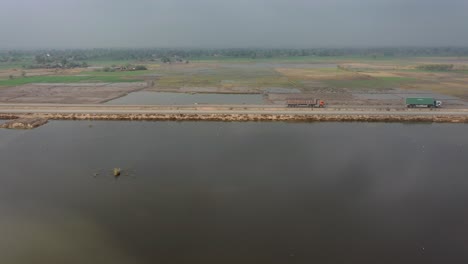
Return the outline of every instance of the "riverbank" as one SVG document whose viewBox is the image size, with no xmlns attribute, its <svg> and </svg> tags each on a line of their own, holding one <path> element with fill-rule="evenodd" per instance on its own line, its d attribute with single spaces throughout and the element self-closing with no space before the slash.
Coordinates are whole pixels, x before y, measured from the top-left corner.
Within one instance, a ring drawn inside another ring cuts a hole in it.
<svg viewBox="0 0 468 264">
<path fill-rule="evenodd" d="M 441 114 L 427 115 L 418 115 L 380 114 L 307 114 L 225 114 L 164 114 L 107 114 L 97 113 L 93 114 L 73 113 L 37 113 L 33 114 L 21 114 L 17 115 L 11 114 L 0 114 L 0 119 L 20 119 L 24 121 L 41 119 L 46 120 L 104 120 L 127 121 L 213 121 L 236 122 L 261 121 L 302 122 L 404 122 L 457 123 L 468 123 L 468 115 L 445 115 Z"/>
<path fill-rule="evenodd" d="M 15 129 L 33 129 L 43 125 L 47 123 L 49 119 L 45 118 L 34 118 L 26 117 L 24 118 L 19 118 L 11 120 L 2 124 L 0 124 L 0 128 Z"/>
<path fill-rule="evenodd" d="M 468 109 L 418 109 L 360 108 L 299 108 L 275 107 L 259 105 L 229 105 L 223 106 L 215 105 L 193 106 L 177 106 L 173 105 L 165 106 L 146 105 L 142 106 L 82 105 L 36 104 L 0 104 L 0 119 L 21 119 L 10 123 L 17 127 L 30 128 L 36 128 L 36 120 L 103 120 L 144 121 L 213 121 L 236 122 L 261 121 L 300 122 L 399 122 L 450 123 L 468 123 Z"/>
</svg>

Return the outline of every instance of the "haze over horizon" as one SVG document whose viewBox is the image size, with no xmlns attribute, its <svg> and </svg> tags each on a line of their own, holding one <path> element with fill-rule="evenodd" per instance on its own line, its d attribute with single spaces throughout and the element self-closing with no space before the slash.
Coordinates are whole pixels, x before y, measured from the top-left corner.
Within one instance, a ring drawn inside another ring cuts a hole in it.
<svg viewBox="0 0 468 264">
<path fill-rule="evenodd" d="M 468 0 L 359 0 L 236 0 L 140 0 L 131 2 L 122 0 L 4 0 L 0 12 L 0 49 L 49 48 L 98 48 L 113 47 L 117 48 L 160 47 L 191 47 L 204 48 L 217 47 L 282 47 L 417 46 L 468 46 Z"/>
</svg>

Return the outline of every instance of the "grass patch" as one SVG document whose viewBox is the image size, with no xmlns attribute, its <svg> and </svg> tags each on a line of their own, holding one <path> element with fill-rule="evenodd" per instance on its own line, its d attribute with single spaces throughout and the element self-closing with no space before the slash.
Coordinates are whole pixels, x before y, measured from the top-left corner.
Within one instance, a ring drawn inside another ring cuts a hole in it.
<svg viewBox="0 0 468 264">
<path fill-rule="evenodd" d="M 325 80 L 330 79 L 328 80 L 339 79 L 350 79 L 355 78 L 359 75 L 357 73 L 336 68 L 279 68 L 274 69 L 281 74 L 288 77 L 295 79 L 302 80 Z"/>
<path fill-rule="evenodd" d="M 28 84 L 33 83 L 76 83 L 85 82 L 89 83 L 100 82 L 135 82 L 141 80 L 136 79 L 124 78 L 121 76 L 34 76 L 32 77 L 16 78 L 14 79 L 0 80 L 0 86 L 16 86 Z"/>
<path fill-rule="evenodd" d="M 366 79 L 344 80 L 328 80 L 322 81 L 326 84 L 331 87 L 336 88 L 362 89 L 376 89 L 374 90 L 382 89 L 386 89 L 397 88 L 404 84 L 412 83 L 417 80 L 412 78 L 398 77 L 374 77 L 376 78 Z"/>
<path fill-rule="evenodd" d="M 0 63 L 0 70 L 18 69 L 23 69 L 22 64 L 18 63 Z"/>
<path fill-rule="evenodd" d="M 222 68 L 212 69 L 205 71 L 197 71 L 197 69 L 191 69 L 191 71 L 176 70 L 168 71 L 163 70 L 158 72 L 162 75 L 157 82 L 158 86 L 170 88 L 187 87 L 217 87 L 221 88 L 238 87 L 260 88 L 265 87 L 287 87 L 292 86 L 288 78 L 280 74 L 273 69 L 269 68 L 243 68 L 239 67 L 233 68 Z"/>
<path fill-rule="evenodd" d="M 126 82 L 138 82 L 143 80 L 140 78 L 136 78 L 136 76 L 132 77 L 128 76 L 130 75 L 125 76 L 121 76 L 117 75 L 118 76 L 106 75 L 101 75 L 97 76 L 93 76 L 86 80 L 86 82 L 107 82 L 111 83 Z"/>
<path fill-rule="evenodd" d="M 113 72 L 95 71 L 88 71 L 82 72 L 79 74 L 90 76 L 115 76 L 119 77 L 134 76 L 141 76 L 152 72 L 147 70 L 143 70 L 141 71 L 117 71 Z"/>
</svg>

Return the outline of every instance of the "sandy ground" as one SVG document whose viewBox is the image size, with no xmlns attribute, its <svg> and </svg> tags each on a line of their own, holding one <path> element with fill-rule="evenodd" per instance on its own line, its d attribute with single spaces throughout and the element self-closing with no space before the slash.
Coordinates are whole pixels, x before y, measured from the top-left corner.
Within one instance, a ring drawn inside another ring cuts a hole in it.
<svg viewBox="0 0 468 264">
<path fill-rule="evenodd" d="M 62 84 L 58 83 L 54 84 L 31 84 L 20 86 L 0 89 L 0 102 L 7 103 L 54 103 L 69 104 L 100 103 L 108 101 L 125 95 L 131 92 L 137 91 L 146 88 L 146 83 L 86 83 Z"/>
</svg>

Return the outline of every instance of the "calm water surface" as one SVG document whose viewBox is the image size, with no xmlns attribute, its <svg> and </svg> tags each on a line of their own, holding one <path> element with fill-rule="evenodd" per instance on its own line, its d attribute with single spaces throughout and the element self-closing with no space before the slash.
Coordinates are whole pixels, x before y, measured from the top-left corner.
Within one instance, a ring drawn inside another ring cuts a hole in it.
<svg viewBox="0 0 468 264">
<path fill-rule="evenodd" d="M 135 92 L 108 102 L 105 104 L 122 105 L 178 105 L 201 104 L 265 104 L 262 94 L 219 94 L 199 93 L 195 94 L 185 93 L 155 92 L 139 91 L 141 92 Z"/>
<path fill-rule="evenodd" d="M 294 123 L 142 122 L 64 122 L 60 121 L 29 131 L 0 130 L 0 263 L 245 263 L 468 263 L 468 125 L 333 123 L 298 124 Z M 116 179 L 110 174 L 113 167 L 122 167 L 123 175 Z"/>
</svg>

